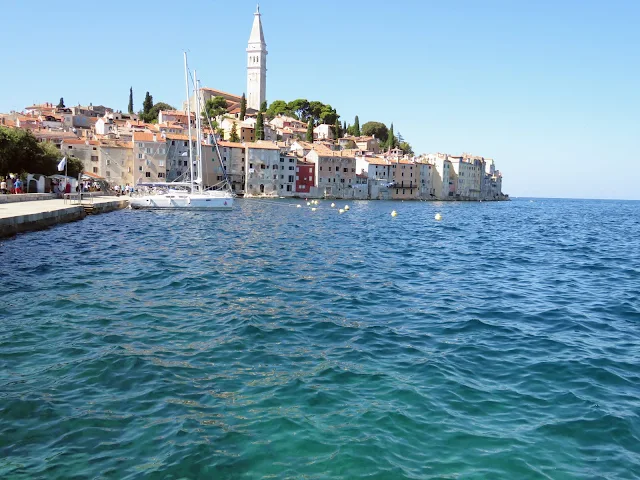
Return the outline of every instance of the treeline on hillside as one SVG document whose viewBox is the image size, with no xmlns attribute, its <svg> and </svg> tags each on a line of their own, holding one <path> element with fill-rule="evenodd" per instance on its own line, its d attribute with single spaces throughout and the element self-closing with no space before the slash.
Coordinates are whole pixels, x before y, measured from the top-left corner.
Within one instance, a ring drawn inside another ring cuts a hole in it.
<svg viewBox="0 0 640 480">
<path fill-rule="evenodd" d="M 345 121 L 341 124 L 339 120 L 340 116 L 332 106 L 318 101 L 309 101 L 305 99 L 297 99 L 288 103 L 283 100 L 275 100 L 266 109 L 265 114 L 269 119 L 281 114 L 296 118 L 307 123 L 310 132 L 314 125 L 323 124 L 332 125 L 334 134 L 338 139 L 346 134 L 354 136 L 374 136 L 380 140 L 382 149 L 388 149 L 401 148 L 404 153 L 413 154 L 412 146 L 398 133 L 394 135 L 393 124 L 388 128 L 383 122 L 372 121 L 365 123 L 361 128 L 357 115 L 353 125 L 347 125 Z M 308 131 L 307 140 L 310 136 Z"/>
<path fill-rule="evenodd" d="M 40 144 L 29 130 L 7 128 L 0 126 L 0 176 L 6 177 L 10 173 L 22 175 L 26 173 L 49 175 L 58 174 L 57 166 L 62 157 L 61 152 L 53 144 L 45 142 Z M 69 176 L 76 177 L 83 171 L 83 164 L 81 160 L 71 157 L 67 159 L 67 171 Z"/>
</svg>

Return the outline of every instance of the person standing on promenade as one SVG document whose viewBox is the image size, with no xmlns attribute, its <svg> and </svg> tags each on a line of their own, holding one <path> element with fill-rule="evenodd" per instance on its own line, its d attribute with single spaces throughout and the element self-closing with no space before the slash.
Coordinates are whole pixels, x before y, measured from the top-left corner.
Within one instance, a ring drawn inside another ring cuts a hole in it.
<svg viewBox="0 0 640 480">
<path fill-rule="evenodd" d="M 22 192 L 22 181 L 19 179 L 21 178 L 17 178 L 14 184 L 15 192 L 17 194 L 21 194 Z"/>
<path fill-rule="evenodd" d="M 0 183 L 0 192 L 3 194 L 7 194 L 7 184 L 5 179 L 3 178 L 1 182 Z"/>
</svg>

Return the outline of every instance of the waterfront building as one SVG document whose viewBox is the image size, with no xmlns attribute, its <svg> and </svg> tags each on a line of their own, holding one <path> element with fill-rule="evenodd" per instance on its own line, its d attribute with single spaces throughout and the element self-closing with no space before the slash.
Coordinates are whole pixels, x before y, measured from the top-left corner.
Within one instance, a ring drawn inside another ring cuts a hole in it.
<svg viewBox="0 0 640 480">
<path fill-rule="evenodd" d="M 167 154 L 166 169 L 166 178 L 168 182 L 174 181 L 189 170 L 189 139 L 188 135 L 167 133 L 165 136 L 165 141 Z M 192 140 L 193 147 L 195 148 L 196 141 Z"/>
<path fill-rule="evenodd" d="M 272 196 L 279 196 L 280 148 L 273 142 L 262 141 L 246 143 L 245 168 L 245 194 L 251 196 L 267 195 Z"/>
<path fill-rule="evenodd" d="M 315 173 L 315 164 L 312 162 L 308 162 L 302 159 L 297 159 L 296 166 L 296 175 L 295 192 L 300 196 L 309 197 L 313 197 L 317 196 L 317 191 L 315 181 L 316 176 Z"/>
<path fill-rule="evenodd" d="M 134 185 L 134 171 L 133 150 L 131 142 L 125 142 L 109 140 L 99 142 L 99 155 L 100 165 L 98 171 L 93 173 L 102 177 L 111 185 Z"/>
<path fill-rule="evenodd" d="M 391 194 L 391 198 L 395 200 L 405 200 L 415 199 L 419 198 L 420 188 L 419 168 L 413 162 L 406 160 L 397 160 L 390 163 L 390 169 L 392 177 Z"/>
<path fill-rule="evenodd" d="M 294 196 L 296 189 L 296 185 L 297 157 L 293 155 L 280 153 L 280 161 L 278 183 L 279 196 Z"/>
<path fill-rule="evenodd" d="M 132 135 L 132 139 L 134 163 L 134 175 L 135 183 L 144 182 L 162 182 L 166 181 L 167 159 L 167 151 L 166 140 L 158 134 L 152 133 L 134 131 Z"/>
<path fill-rule="evenodd" d="M 347 198 L 353 198 L 354 194 L 352 187 L 355 183 L 356 165 L 356 161 L 355 157 L 347 156 L 343 156 L 341 152 L 335 152 L 324 147 L 318 146 L 311 150 L 306 156 L 306 160 L 315 163 L 315 183 L 317 186 L 319 195 L 324 197 Z"/>
<path fill-rule="evenodd" d="M 261 20 L 261 15 L 258 6 L 254 15 L 254 19 L 252 28 L 248 43 L 247 52 L 247 107 L 255 110 L 259 110 L 261 105 L 266 99 L 266 74 L 267 70 L 266 65 L 267 50 Z"/>
<path fill-rule="evenodd" d="M 245 162 L 246 150 L 244 144 L 225 141 L 220 141 L 218 144 L 222 158 L 222 162 L 224 165 L 233 191 L 238 194 L 243 193 L 245 188 Z M 224 173 L 220 171 L 221 176 Z"/>
<path fill-rule="evenodd" d="M 434 165 L 422 159 L 415 162 L 415 164 L 418 170 L 419 186 L 419 190 L 418 197 L 421 199 L 435 199 L 434 176 Z"/>
</svg>

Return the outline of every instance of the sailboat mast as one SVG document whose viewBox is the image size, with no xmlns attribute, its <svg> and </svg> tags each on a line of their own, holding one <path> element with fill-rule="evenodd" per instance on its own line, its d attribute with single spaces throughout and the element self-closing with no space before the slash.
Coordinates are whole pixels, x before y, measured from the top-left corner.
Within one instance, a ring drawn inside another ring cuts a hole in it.
<svg viewBox="0 0 640 480">
<path fill-rule="evenodd" d="M 200 181 L 198 187 L 201 194 L 204 190 L 204 181 L 202 157 L 202 143 L 201 120 L 202 105 L 200 103 L 200 96 L 196 94 L 196 132 L 197 142 L 196 146 L 197 152 L 198 178 Z M 195 92 L 199 92 L 196 69 L 193 73 L 194 88 Z"/>
<path fill-rule="evenodd" d="M 193 156 L 192 140 L 191 121 L 190 94 L 187 62 L 187 55 L 184 51 L 184 58 L 185 80 L 187 100 L 187 118 L 188 126 L 189 148 L 189 165 L 190 175 L 191 193 L 194 193 Z M 194 94 L 197 95 L 197 92 Z"/>
</svg>

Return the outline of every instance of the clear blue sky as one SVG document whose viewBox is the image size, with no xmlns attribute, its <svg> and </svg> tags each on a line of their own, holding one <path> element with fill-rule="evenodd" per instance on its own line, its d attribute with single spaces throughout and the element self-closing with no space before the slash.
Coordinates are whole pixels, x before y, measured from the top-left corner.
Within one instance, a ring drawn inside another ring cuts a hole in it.
<svg viewBox="0 0 640 480">
<path fill-rule="evenodd" d="M 337 1 L 311 2 L 270 0 L 260 3 L 268 51 L 267 100 L 305 98 L 332 104 L 344 120 L 391 122 L 417 152 L 472 153 L 494 158 L 504 174 L 504 190 L 514 196 L 541 196 L 640 199 L 640 1 L 516 0 Z M 146 90 L 150 91 L 155 99 L 179 106 L 184 98 L 182 51 L 188 49 L 190 62 L 205 85 L 240 94 L 245 90 L 246 46 L 255 9 L 255 1 L 218 2 L 213 0 L 76 2 L 4 0 L 0 20 L 2 64 L 0 71 L 0 111 L 20 110 L 34 102 L 57 102 L 62 95 L 67 104 L 100 104 L 126 110 L 129 86 L 133 86 L 136 110 L 140 108 Z"/>
</svg>

